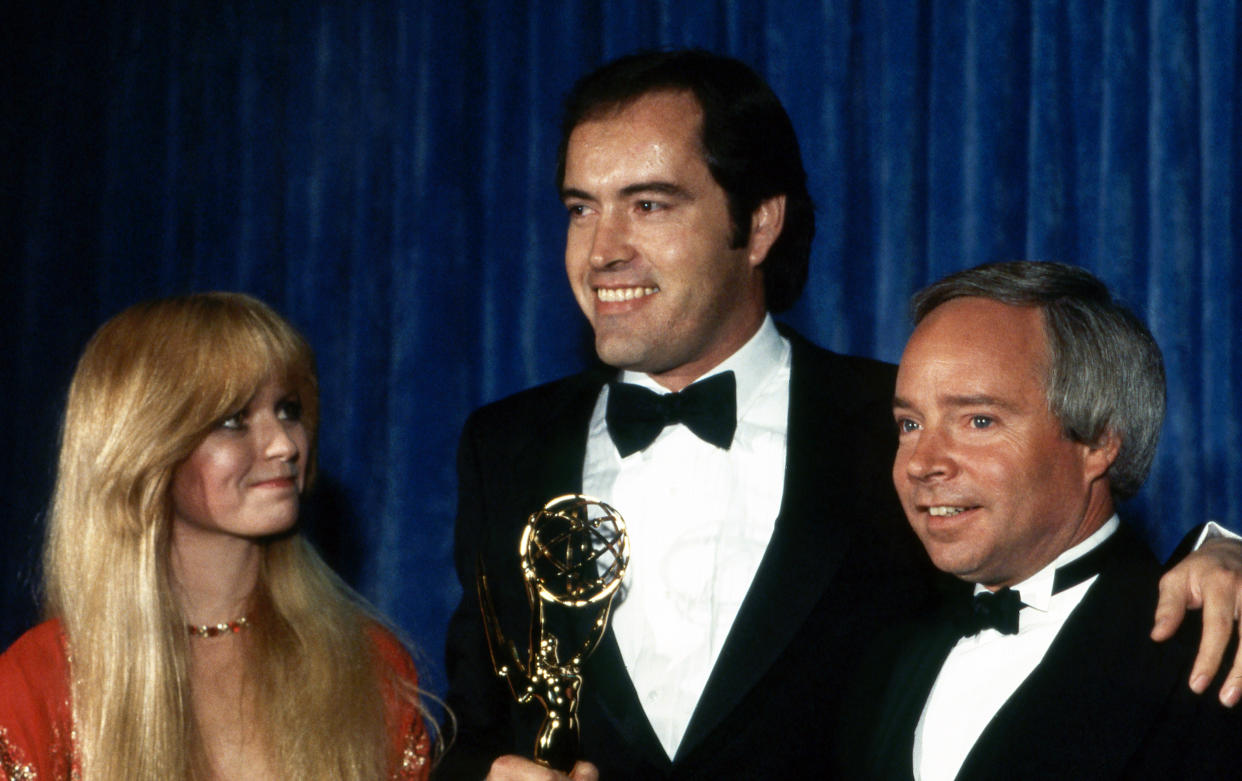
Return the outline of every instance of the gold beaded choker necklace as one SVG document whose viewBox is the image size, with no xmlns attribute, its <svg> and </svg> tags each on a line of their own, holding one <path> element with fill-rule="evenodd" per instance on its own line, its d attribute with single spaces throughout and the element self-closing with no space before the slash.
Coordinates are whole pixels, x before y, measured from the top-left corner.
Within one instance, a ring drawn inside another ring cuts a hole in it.
<svg viewBox="0 0 1242 781">
<path fill-rule="evenodd" d="M 238 633 L 249 626 L 248 618 L 244 616 L 236 620 L 225 623 L 197 625 L 191 624 L 186 625 L 189 633 L 192 637 L 205 638 L 213 638 L 226 633 Z"/>
</svg>

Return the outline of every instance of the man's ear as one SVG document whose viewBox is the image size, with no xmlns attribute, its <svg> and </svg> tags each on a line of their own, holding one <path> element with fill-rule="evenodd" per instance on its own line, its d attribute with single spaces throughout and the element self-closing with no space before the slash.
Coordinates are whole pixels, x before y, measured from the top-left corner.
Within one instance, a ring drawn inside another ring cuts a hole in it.
<svg viewBox="0 0 1242 781">
<path fill-rule="evenodd" d="M 1116 460 L 1118 456 L 1121 444 L 1121 438 L 1114 430 L 1108 429 L 1093 443 L 1083 445 L 1086 449 L 1084 465 L 1086 475 L 1090 481 L 1106 475 L 1109 469 Z"/>
<path fill-rule="evenodd" d="M 752 213 L 750 236 L 748 244 L 750 265 L 757 266 L 765 259 L 772 246 L 780 235 L 783 228 L 786 198 L 783 193 L 761 201 Z"/>
</svg>

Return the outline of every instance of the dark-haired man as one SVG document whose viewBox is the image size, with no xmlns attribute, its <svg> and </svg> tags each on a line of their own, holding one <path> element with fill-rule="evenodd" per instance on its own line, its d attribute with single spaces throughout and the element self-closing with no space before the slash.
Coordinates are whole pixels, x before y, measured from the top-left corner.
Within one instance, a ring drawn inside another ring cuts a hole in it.
<svg viewBox="0 0 1242 781">
<path fill-rule="evenodd" d="M 569 96 L 560 146 L 559 187 L 569 214 L 565 261 L 572 289 L 595 333 L 596 349 L 605 366 L 516 395 L 476 411 L 465 427 L 460 454 L 456 562 L 465 595 L 448 630 L 449 702 L 462 728 L 440 771 L 443 777 L 479 778 L 500 754 L 529 755 L 542 714 L 536 705 L 518 705 L 493 672 L 474 588 L 478 560 L 484 562 L 501 627 L 509 638 L 526 638 L 530 616 L 514 551 L 523 521 L 551 497 L 578 491 L 600 497 L 622 511 L 629 524 L 633 554 L 624 597 L 615 608 L 612 628 L 585 666 L 580 705 L 583 755 L 607 778 L 783 777 L 822 770 L 828 754 L 817 731 L 830 721 L 836 697 L 853 669 L 859 639 L 924 601 L 934 571 L 905 524 L 887 475 L 894 448 L 890 412 L 894 368 L 878 362 L 828 353 L 773 323 L 769 313 L 789 308 L 804 286 L 814 221 L 796 136 L 786 113 L 768 86 L 743 63 L 696 50 L 622 57 L 582 79 Z M 645 420 L 635 408 L 657 409 L 645 392 L 676 396 L 667 426 Z M 493 777 L 539 777 L 534 766 L 510 755 L 492 767 Z M 589 635 L 589 626 L 555 626 L 564 648 Z M 726 410 L 715 421 L 688 411 L 694 406 Z"/>
<path fill-rule="evenodd" d="M 1171 641 L 1158 645 L 1147 638 L 1161 570 L 1148 548 L 1115 514 L 1115 505 L 1137 492 L 1152 462 L 1165 410 L 1164 370 L 1159 349 L 1143 324 L 1113 300 L 1104 284 L 1082 269 L 1051 263 L 1000 263 L 958 272 L 915 296 L 916 327 L 900 362 L 893 405 L 899 443 L 892 476 L 908 519 L 936 567 L 974 585 L 974 591 L 894 633 L 870 661 L 875 674 L 863 676 L 851 722 L 865 726 L 859 739 L 848 725 L 841 729 L 843 755 L 854 757 L 841 774 L 851 778 L 944 780 L 987 779 L 1227 778 L 1242 775 L 1239 714 L 1184 687 L 1197 640 L 1188 625 Z"/>
</svg>

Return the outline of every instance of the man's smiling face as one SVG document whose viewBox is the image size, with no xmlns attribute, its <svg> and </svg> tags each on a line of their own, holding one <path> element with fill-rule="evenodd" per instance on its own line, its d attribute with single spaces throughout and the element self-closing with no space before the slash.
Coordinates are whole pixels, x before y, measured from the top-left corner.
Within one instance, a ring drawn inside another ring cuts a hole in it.
<svg viewBox="0 0 1242 781">
<path fill-rule="evenodd" d="M 704 160 L 700 140 L 702 111 L 692 93 L 655 91 L 579 124 L 569 136 L 561 195 L 569 213 L 565 265 L 576 299 L 594 329 L 597 354 L 608 365 L 648 373 L 672 390 L 682 388 L 738 350 L 757 329 L 765 313 L 762 276 L 758 268 L 769 245 L 761 231 L 742 247 L 733 247 L 734 228 L 729 214 L 727 194 L 714 179 Z"/>
<path fill-rule="evenodd" d="M 1036 573 L 1065 549 L 1087 537 L 1102 522 L 1091 500 L 1091 484 L 1105 472 L 1112 459 L 1093 447 L 1069 440 L 1048 406 L 1044 385 L 1049 359 L 1042 312 L 1038 308 L 1011 306 L 984 298 L 958 298 L 937 307 L 922 320 L 909 341 L 899 367 L 894 409 L 900 443 L 892 474 L 907 517 L 938 569 L 993 587 L 1012 585 Z"/>
</svg>

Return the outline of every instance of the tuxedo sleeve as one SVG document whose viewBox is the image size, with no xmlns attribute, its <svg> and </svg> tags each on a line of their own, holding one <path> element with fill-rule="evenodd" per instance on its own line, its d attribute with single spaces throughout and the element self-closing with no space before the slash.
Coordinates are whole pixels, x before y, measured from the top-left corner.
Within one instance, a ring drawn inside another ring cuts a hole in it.
<svg viewBox="0 0 1242 781">
<path fill-rule="evenodd" d="M 1242 542 L 1242 536 L 1215 522 L 1209 522 L 1192 527 L 1185 535 L 1165 562 L 1166 569 L 1170 569 L 1179 564 L 1191 553 L 1195 551 L 1207 540 L 1221 538 Z"/>
</svg>

